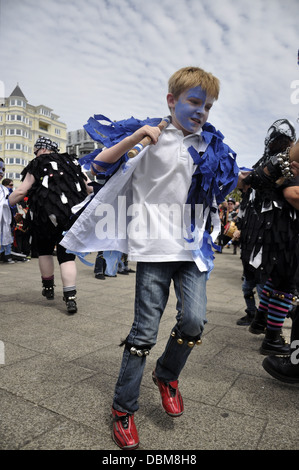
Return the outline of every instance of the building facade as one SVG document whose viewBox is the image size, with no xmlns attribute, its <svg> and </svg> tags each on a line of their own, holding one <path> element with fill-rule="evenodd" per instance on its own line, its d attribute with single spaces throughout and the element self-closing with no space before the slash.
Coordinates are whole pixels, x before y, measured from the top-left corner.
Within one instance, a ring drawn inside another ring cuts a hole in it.
<svg viewBox="0 0 299 470">
<path fill-rule="evenodd" d="M 66 124 L 60 121 L 58 115 L 54 114 L 52 109 L 44 105 L 32 106 L 27 100 L 18 84 L 8 98 L 2 98 L 0 108 L 0 157 L 5 161 L 5 178 L 9 178 L 13 180 L 15 189 L 21 183 L 21 172 L 34 157 L 34 144 L 37 139 L 42 136 L 49 138 L 57 143 L 61 152 L 66 152 L 67 135 Z"/>
<path fill-rule="evenodd" d="M 66 149 L 69 154 L 76 154 L 78 158 L 80 158 L 90 153 L 94 150 L 102 147 L 102 144 L 98 143 L 91 138 L 84 128 L 74 131 L 67 132 L 67 145 Z"/>
</svg>

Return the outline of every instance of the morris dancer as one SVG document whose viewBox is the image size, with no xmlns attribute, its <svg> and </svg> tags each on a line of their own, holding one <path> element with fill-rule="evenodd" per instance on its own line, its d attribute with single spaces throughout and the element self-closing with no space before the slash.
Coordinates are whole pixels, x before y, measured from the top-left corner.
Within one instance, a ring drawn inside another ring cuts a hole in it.
<svg viewBox="0 0 299 470">
<path fill-rule="evenodd" d="M 294 177 L 290 171 L 289 156 L 293 159 L 298 158 L 299 150 L 299 144 L 294 145 L 296 138 L 295 128 L 287 119 L 276 120 L 270 127 L 265 138 L 265 148 L 263 157 L 254 165 L 254 170 L 244 181 L 252 186 L 244 195 L 239 213 L 241 236 L 241 258 L 243 262 L 245 278 L 249 281 L 255 281 L 260 284 L 264 284 L 258 309 L 248 331 L 254 334 L 266 333 L 260 349 L 261 354 L 282 355 L 290 355 L 290 350 L 281 333 L 285 318 L 288 314 L 294 300 L 295 284 L 295 275 L 297 267 L 297 259 L 295 255 L 298 241 L 299 221 L 298 202 L 294 204 L 292 195 L 298 191 L 299 179 Z M 282 173 L 286 177 L 281 180 Z"/>
<path fill-rule="evenodd" d="M 14 205 L 28 194 L 28 200 L 29 210 L 32 215 L 31 224 L 31 230 L 34 235 L 38 256 L 43 288 L 41 293 L 49 300 L 54 299 L 54 266 L 53 255 L 54 247 L 57 246 L 57 254 L 63 286 L 63 299 L 66 303 L 67 313 L 72 314 L 77 313 L 76 294 L 76 272 L 75 255 L 67 252 L 59 243 L 63 236 L 63 232 L 71 226 L 71 207 L 84 200 L 88 192 L 93 190 L 87 186 L 87 178 L 83 173 L 75 155 L 70 155 L 66 153 L 60 154 L 56 143 L 47 138 L 39 137 L 34 146 L 34 153 L 37 157 L 32 160 L 22 172 L 22 183 L 9 197 L 10 205 Z"/>
</svg>

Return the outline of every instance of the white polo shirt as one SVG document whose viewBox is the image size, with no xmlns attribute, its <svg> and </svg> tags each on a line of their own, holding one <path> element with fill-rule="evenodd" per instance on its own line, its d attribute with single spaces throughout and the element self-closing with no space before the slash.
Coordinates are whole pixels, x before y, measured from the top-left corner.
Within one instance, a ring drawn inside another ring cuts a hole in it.
<svg viewBox="0 0 299 470">
<path fill-rule="evenodd" d="M 136 261 L 192 261 L 192 253 L 185 239 L 187 235 L 184 229 L 184 207 L 186 203 L 193 173 L 196 167 L 188 149 L 191 145 L 199 152 L 204 152 L 207 146 L 203 140 L 200 132 L 184 137 L 183 133 L 170 124 L 162 133 L 157 144 L 149 147 L 135 169 L 132 178 L 133 203 L 129 208 L 129 221 L 127 229 L 128 239 L 128 251 L 129 259 Z"/>
</svg>

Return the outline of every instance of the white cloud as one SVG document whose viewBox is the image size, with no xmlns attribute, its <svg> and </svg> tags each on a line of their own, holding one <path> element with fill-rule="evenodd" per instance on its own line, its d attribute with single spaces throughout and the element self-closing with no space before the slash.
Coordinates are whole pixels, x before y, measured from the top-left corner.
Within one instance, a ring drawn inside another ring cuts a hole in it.
<svg viewBox="0 0 299 470">
<path fill-rule="evenodd" d="M 298 78 L 297 51 L 299 46 L 297 30 L 298 6 L 297 0 L 260 0 L 253 5 L 250 0 L 89 0 L 79 0 L 0 0 L 0 47 L 1 79 L 9 95 L 18 82 L 28 101 L 35 105 L 44 104 L 52 108 L 68 126 L 68 130 L 80 129 L 90 116 L 97 113 L 105 114 L 112 119 L 123 119 L 132 115 L 139 118 L 163 116 L 168 113 L 166 98 L 168 77 L 178 68 L 188 65 L 198 65 L 218 76 L 221 81 L 221 94 L 208 119 L 221 130 L 230 146 L 238 152 L 240 165 L 252 165 L 263 151 L 263 143 L 266 130 L 275 119 L 285 116 L 295 122 L 298 116 L 299 106 L 291 103 L 291 83 Z"/>
</svg>

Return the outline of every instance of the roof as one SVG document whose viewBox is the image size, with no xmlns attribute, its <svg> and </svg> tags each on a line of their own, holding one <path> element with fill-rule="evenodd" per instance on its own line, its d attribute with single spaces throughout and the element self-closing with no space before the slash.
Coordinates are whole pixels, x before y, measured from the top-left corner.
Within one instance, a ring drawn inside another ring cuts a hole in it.
<svg viewBox="0 0 299 470">
<path fill-rule="evenodd" d="M 26 98 L 20 88 L 18 84 L 17 85 L 13 91 L 10 96 L 16 96 L 21 97 L 26 99 Z"/>
</svg>

